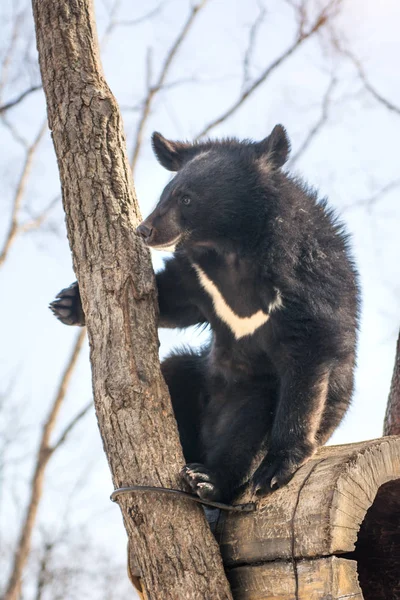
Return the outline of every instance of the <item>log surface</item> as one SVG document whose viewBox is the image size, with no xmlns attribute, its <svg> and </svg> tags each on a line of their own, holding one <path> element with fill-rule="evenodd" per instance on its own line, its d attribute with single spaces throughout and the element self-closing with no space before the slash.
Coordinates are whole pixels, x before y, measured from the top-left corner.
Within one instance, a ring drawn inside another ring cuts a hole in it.
<svg viewBox="0 0 400 600">
<path fill-rule="evenodd" d="M 217 525 L 216 535 L 220 545 L 225 565 L 230 566 L 237 564 L 261 562 L 282 559 L 302 558 L 340 554 L 354 551 L 358 533 L 367 511 L 372 504 L 380 486 L 392 480 L 399 479 L 399 497 L 400 493 L 400 437 L 388 437 L 366 442 L 341 446 L 324 447 L 305 465 L 295 475 L 288 485 L 261 500 L 255 513 L 233 513 L 221 515 Z"/>
<path fill-rule="evenodd" d="M 355 561 L 332 557 L 300 561 L 295 570 L 290 562 L 272 562 L 257 566 L 246 566 L 233 569 L 228 576 L 235 600 L 338 600 L 362 600 L 363 596 L 358 583 L 357 566 Z"/>
<path fill-rule="evenodd" d="M 310 461 L 299 470 L 287 486 L 260 500 L 255 513 L 225 513 L 220 515 L 215 529 L 235 600 L 338 600 L 346 598 L 372 600 L 400 600 L 400 437 L 393 436 L 355 444 L 322 448 Z M 251 498 L 245 495 L 240 501 L 246 501 Z"/>
</svg>

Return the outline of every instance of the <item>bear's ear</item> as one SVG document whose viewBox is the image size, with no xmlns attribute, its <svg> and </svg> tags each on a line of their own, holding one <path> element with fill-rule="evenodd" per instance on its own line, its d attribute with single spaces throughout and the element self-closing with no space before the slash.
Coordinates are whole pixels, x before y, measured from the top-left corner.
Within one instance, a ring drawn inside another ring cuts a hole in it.
<svg viewBox="0 0 400 600">
<path fill-rule="evenodd" d="M 190 144 L 186 143 L 168 140 L 158 132 L 154 132 L 152 135 L 152 144 L 153 150 L 160 164 L 168 170 L 177 172 L 190 157 L 192 153 L 191 151 L 193 147 Z"/>
<path fill-rule="evenodd" d="M 284 165 L 288 157 L 290 150 L 290 142 L 285 129 L 283 126 L 279 124 L 275 126 L 270 135 L 256 145 L 257 154 L 261 157 L 265 158 L 276 167 L 280 167 Z"/>
</svg>

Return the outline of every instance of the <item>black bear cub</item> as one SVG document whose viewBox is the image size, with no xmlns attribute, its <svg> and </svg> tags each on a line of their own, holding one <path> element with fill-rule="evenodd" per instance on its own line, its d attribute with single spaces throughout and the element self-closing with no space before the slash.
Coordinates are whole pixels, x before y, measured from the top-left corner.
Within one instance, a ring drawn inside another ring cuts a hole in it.
<svg viewBox="0 0 400 600">
<path fill-rule="evenodd" d="M 284 128 L 278 124 L 267 138 L 258 143 L 231 139 L 193 144 L 167 140 L 158 133 L 153 133 L 153 147 L 160 164 L 177 174 L 166 186 L 155 209 L 136 231 L 149 247 L 173 252 L 164 269 L 156 275 L 160 314 L 159 327 L 179 328 L 208 323 L 212 333 L 210 341 L 201 351 L 178 351 L 163 362 L 162 370 L 170 391 L 186 462 L 181 474 L 192 490 L 203 499 L 231 502 L 248 481 L 257 493 L 266 493 L 287 483 L 299 467 L 329 438 L 347 410 L 352 397 L 359 296 L 356 271 L 350 255 L 347 235 L 324 200 L 319 201 L 315 192 L 281 170 L 289 154 L 289 142 Z M 66 324 L 84 324 L 78 286 L 74 284 L 61 292 L 51 306 L 57 317 Z"/>
</svg>

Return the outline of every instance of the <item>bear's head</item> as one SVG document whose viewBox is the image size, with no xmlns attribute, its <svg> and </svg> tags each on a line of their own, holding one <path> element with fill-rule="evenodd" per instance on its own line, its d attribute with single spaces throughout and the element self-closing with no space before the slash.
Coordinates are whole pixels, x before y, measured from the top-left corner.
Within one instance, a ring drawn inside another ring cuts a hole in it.
<svg viewBox="0 0 400 600">
<path fill-rule="evenodd" d="M 195 246 L 213 247 L 217 245 L 234 249 L 258 236 L 268 213 L 269 200 L 276 195 L 276 177 L 281 166 L 286 162 L 290 145 L 285 129 L 278 124 L 269 136 L 259 142 L 245 141 L 241 142 L 233 139 L 212 141 L 192 144 L 168 140 L 156 132 L 152 135 L 153 149 L 160 163 L 167 169 L 177 173 L 166 186 L 154 211 L 140 224 L 137 230 L 147 245 L 155 249 L 173 251 L 178 247 L 183 249 Z"/>
</svg>

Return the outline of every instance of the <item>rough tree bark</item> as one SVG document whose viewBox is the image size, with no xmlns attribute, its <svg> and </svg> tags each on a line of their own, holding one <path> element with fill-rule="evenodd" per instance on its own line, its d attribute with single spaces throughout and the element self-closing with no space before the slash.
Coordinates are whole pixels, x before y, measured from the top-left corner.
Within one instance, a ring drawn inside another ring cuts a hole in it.
<svg viewBox="0 0 400 600">
<path fill-rule="evenodd" d="M 120 114 L 115 100 L 104 79 L 99 61 L 97 37 L 91 0 L 32 0 L 42 80 L 47 102 L 48 117 L 58 161 L 68 233 L 85 312 L 91 352 L 92 376 L 96 412 L 105 450 L 116 488 L 132 484 L 172 487 L 179 487 L 178 473 L 184 463 L 167 389 L 160 372 L 158 354 L 156 287 L 148 251 L 134 233 L 140 219 L 127 158 Z M 152 494 L 120 497 L 120 503 L 125 525 L 141 571 L 148 598 L 160 600 L 173 599 L 231 599 L 218 548 L 199 507 L 187 500 Z"/>
<path fill-rule="evenodd" d="M 399 334 L 396 350 L 395 364 L 392 378 L 390 391 L 388 400 L 384 422 L 384 435 L 400 435 L 400 332 Z"/>
</svg>

